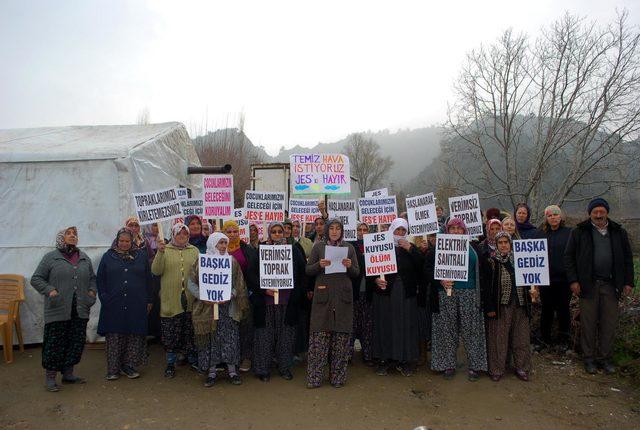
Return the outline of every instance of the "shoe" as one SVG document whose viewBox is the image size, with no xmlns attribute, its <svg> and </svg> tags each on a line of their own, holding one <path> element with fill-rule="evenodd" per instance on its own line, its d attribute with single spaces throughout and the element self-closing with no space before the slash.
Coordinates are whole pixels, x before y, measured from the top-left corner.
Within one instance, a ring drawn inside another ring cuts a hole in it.
<svg viewBox="0 0 640 430">
<path fill-rule="evenodd" d="M 396 370 L 400 372 L 403 376 L 408 377 L 412 376 L 414 372 L 410 365 L 408 363 L 404 363 L 397 366 L 396 365 Z"/>
<path fill-rule="evenodd" d="M 454 377 L 455 373 L 455 369 L 451 368 L 444 370 L 443 375 L 444 379 L 449 380 L 450 380 Z"/>
<path fill-rule="evenodd" d="M 280 374 L 281 377 L 286 380 L 291 380 L 293 379 L 293 375 L 290 370 L 286 369 L 288 370 L 281 371 Z"/>
<path fill-rule="evenodd" d="M 345 385 L 342 383 L 331 383 L 332 387 L 337 388 L 341 388 Z"/>
<path fill-rule="evenodd" d="M 61 380 L 63 384 L 85 384 L 86 380 L 83 378 L 73 375 L 66 375 L 68 376 L 63 376 Z"/>
<path fill-rule="evenodd" d="M 309 389 L 315 389 L 320 387 L 320 385 L 316 385 L 311 383 L 307 383 L 306 388 Z"/>
<path fill-rule="evenodd" d="M 597 368 L 594 362 L 590 360 L 589 361 L 585 361 L 584 364 L 585 372 L 589 374 L 594 375 L 597 373 Z"/>
<path fill-rule="evenodd" d="M 519 369 L 518 368 L 515 372 L 516 376 L 522 381 L 527 382 L 529 381 L 529 377 L 527 372 L 523 370 Z"/>
<path fill-rule="evenodd" d="M 502 376 L 501 374 L 490 374 L 490 379 L 494 382 L 499 382 Z"/>
<path fill-rule="evenodd" d="M 171 364 L 168 364 L 164 372 L 164 376 L 167 378 L 174 378 L 175 376 L 176 371 L 175 369 L 175 365 Z"/>
<path fill-rule="evenodd" d="M 134 379 L 139 378 L 140 374 L 133 367 L 129 366 L 122 366 L 121 373 L 125 375 L 130 379 Z"/>
<path fill-rule="evenodd" d="M 205 381 L 203 385 L 205 386 L 203 387 L 209 388 L 215 385 L 216 381 L 217 378 L 214 376 L 208 376 Z"/>
<path fill-rule="evenodd" d="M 480 379 L 480 375 L 477 371 L 473 370 L 469 370 L 468 372 L 468 376 L 467 377 L 470 382 L 475 382 L 479 380 Z"/>
<path fill-rule="evenodd" d="M 388 365 L 385 363 L 380 363 L 377 367 L 375 373 L 379 376 L 386 376 L 388 373 Z"/>
<path fill-rule="evenodd" d="M 45 389 L 49 392 L 56 392 L 60 391 L 60 387 L 57 384 L 55 380 L 47 380 L 46 382 Z"/>
<path fill-rule="evenodd" d="M 240 385 L 242 384 L 242 380 L 240 376 L 237 374 L 232 374 L 234 375 L 230 375 L 230 383 L 233 385 Z"/>
<path fill-rule="evenodd" d="M 198 366 L 198 364 L 194 362 L 195 363 L 190 363 L 190 370 L 200 373 L 201 371 L 201 370 Z"/>
<path fill-rule="evenodd" d="M 270 375 L 266 374 L 262 374 L 264 375 L 258 375 L 258 378 L 263 382 L 269 382 L 270 380 Z"/>
<path fill-rule="evenodd" d="M 105 379 L 111 381 L 119 379 L 119 375 L 117 374 L 107 374 L 105 377 Z"/>
<path fill-rule="evenodd" d="M 244 359 L 241 364 L 239 368 L 239 371 L 242 372 L 248 372 L 251 368 L 251 360 L 247 359 Z"/>
<path fill-rule="evenodd" d="M 609 361 L 605 361 L 602 366 L 603 370 L 606 375 L 612 375 L 616 373 L 616 369 L 614 365 L 610 362 Z"/>
</svg>

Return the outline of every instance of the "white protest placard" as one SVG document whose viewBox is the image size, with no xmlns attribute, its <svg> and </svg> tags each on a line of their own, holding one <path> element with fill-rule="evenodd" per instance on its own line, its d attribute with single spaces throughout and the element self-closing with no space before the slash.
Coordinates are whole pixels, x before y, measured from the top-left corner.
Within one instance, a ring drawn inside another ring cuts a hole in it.
<svg viewBox="0 0 640 430">
<path fill-rule="evenodd" d="M 234 210 L 234 218 L 238 225 L 240 240 L 244 241 L 245 243 L 249 243 L 250 239 L 249 233 L 249 222 L 244 216 L 244 208 L 238 208 Z"/>
<path fill-rule="evenodd" d="M 290 157 L 290 178 L 293 194 L 343 194 L 351 192 L 350 166 L 348 156 L 341 154 L 292 154 Z"/>
<path fill-rule="evenodd" d="M 360 221 L 370 225 L 390 224 L 397 216 L 396 196 L 383 196 L 385 197 L 369 198 L 361 198 L 358 200 L 359 216 Z"/>
<path fill-rule="evenodd" d="M 271 222 L 275 221 L 284 222 L 284 215 L 285 193 L 281 192 L 251 191 L 247 190 L 245 193 L 245 218 L 250 221 L 261 222 Z"/>
<path fill-rule="evenodd" d="M 475 237 L 483 235 L 483 222 L 480 207 L 480 203 L 478 193 L 469 195 L 449 198 L 450 217 L 461 219 L 465 222 L 469 236 Z"/>
<path fill-rule="evenodd" d="M 397 273 L 397 265 L 393 235 L 383 231 L 382 233 L 363 234 L 365 261 L 365 266 L 366 276 L 374 276 Z"/>
<path fill-rule="evenodd" d="M 183 217 L 182 209 L 175 188 L 169 188 L 146 193 L 133 193 L 136 214 L 141 225 L 145 225 L 172 219 Z"/>
<path fill-rule="evenodd" d="M 187 188 L 179 187 L 177 188 L 176 189 L 176 193 L 178 197 L 179 200 L 184 200 L 189 198 Z"/>
<path fill-rule="evenodd" d="M 315 219 L 322 216 L 318 207 L 318 200 L 314 199 L 289 199 L 289 219 L 293 221 L 297 220 L 303 223 L 314 223 Z"/>
<path fill-rule="evenodd" d="M 517 286 L 545 286 L 550 285 L 548 249 L 547 239 L 523 239 L 523 240 L 513 240 L 514 261 L 516 281 Z"/>
<path fill-rule="evenodd" d="M 199 296 L 200 300 L 216 302 L 227 301 L 231 299 L 232 285 L 232 263 L 230 255 L 221 255 L 199 254 Z"/>
<path fill-rule="evenodd" d="M 292 245 L 266 245 L 260 244 L 259 249 L 260 283 L 260 289 L 290 289 L 294 288 Z"/>
<path fill-rule="evenodd" d="M 203 216 L 203 199 L 185 199 L 180 201 L 181 206 L 185 217 L 189 216 L 194 215 L 201 217 Z"/>
<path fill-rule="evenodd" d="M 437 234 L 436 239 L 435 272 L 433 278 L 437 280 L 456 281 L 468 281 L 468 269 L 469 236 L 465 235 L 441 234 Z"/>
<path fill-rule="evenodd" d="M 409 227 L 409 236 L 421 236 L 439 232 L 435 203 L 435 198 L 433 193 L 427 194 L 406 198 L 406 204 Z"/>
<path fill-rule="evenodd" d="M 328 200 L 327 205 L 327 211 L 329 219 L 338 218 L 343 223 L 344 233 L 343 239 L 347 241 L 353 241 L 357 240 L 357 223 L 356 200 Z"/>
<path fill-rule="evenodd" d="M 365 191 L 365 198 L 388 196 L 388 188 L 383 188 L 369 191 Z"/>
<path fill-rule="evenodd" d="M 331 246 L 327 245 L 325 248 L 325 254 L 324 258 L 331 261 L 330 265 L 325 267 L 325 274 L 340 273 L 344 273 L 348 270 L 342 263 L 343 259 L 347 258 L 348 254 L 348 247 Z"/>
<path fill-rule="evenodd" d="M 204 175 L 202 180 L 203 212 L 203 217 L 207 219 L 233 219 L 234 200 L 233 179 L 233 175 Z"/>
</svg>

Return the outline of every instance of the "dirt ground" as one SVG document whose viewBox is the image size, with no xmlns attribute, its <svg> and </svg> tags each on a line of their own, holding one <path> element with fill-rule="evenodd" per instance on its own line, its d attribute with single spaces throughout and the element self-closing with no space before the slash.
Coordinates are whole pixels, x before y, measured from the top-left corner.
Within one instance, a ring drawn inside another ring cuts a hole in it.
<svg viewBox="0 0 640 430">
<path fill-rule="evenodd" d="M 339 390 L 327 384 L 318 389 L 305 389 L 304 366 L 294 368 L 295 380 L 286 381 L 276 376 L 267 384 L 245 374 L 242 386 L 231 386 L 223 375 L 216 386 L 207 389 L 202 386 L 203 377 L 183 367 L 179 368 L 175 380 L 166 380 L 163 376 L 163 354 L 159 345 L 152 345 L 150 365 L 143 368 L 141 379 L 109 381 L 104 380 L 105 358 L 103 350 L 86 350 L 76 373 L 88 379 L 85 385 L 65 386 L 57 394 L 44 391 L 40 348 L 29 348 L 23 354 L 16 351 L 14 364 L 0 363 L 0 429 L 170 429 L 174 428 L 191 429 L 413 429 L 420 424 L 432 429 L 479 428 L 524 429 L 607 428 L 620 430 L 640 428 L 640 390 L 632 388 L 623 377 L 587 376 L 575 363 L 553 364 L 554 357 L 535 355 L 532 379 L 529 383 L 522 383 L 510 374 L 497 384 L 484 377 L 476 383 L 467 382 L 464 367 L 451 382 L 421 367 L 413 377 L 404 377 L 395 371 L 384 377 L 376 376 L 372 368 L 364 366 L 356 356 L 356 364 L 350 367 L 347 385 Z"/>
</svg>

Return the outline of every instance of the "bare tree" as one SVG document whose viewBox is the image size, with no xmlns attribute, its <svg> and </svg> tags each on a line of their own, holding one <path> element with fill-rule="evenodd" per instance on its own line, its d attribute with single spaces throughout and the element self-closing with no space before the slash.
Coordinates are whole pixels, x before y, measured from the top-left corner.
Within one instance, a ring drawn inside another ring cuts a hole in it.
<svg viewBox="0 0 640 430">
<path fill-rule="evenodd" d="M 389 171 L 393 164 L 393 160 L 389 156 L 383 157 L 380 153 L 380 146 L 371 138 L 367 137 L 361 133 L 356 133 L 349 136 L 347 144 L 345 146 L 345 154 L 349 157 L 351 172 L 358 180 L 360 195 L 364 197 L 364 192 L 374 189 L 381 186 Z"/>
<path fill-rule="evenodd" d="M 532 43 L 526 35 L 515 35 L 512 30 L 506 31 L 497 42 L 470 52 L 455 84 L 456 100 L 450 108 L 448 117 L 449 139 L 443 146 L 447 170 L 453 172 L 460 188 L 479 190 L 484 197 L 497 198 L 504 203 L 513 205 L 520 201 L 528 202 L 536 213 L 547 204 L 582 200 L 607 192 L 614 186 L 637 186 L 635 178 L 621 180 L 620 175 L 610 174 L 613 167 L 621 168 L 616 154 L 628 153 L 623 162 L 638 162 L 639 151 L 637 141 L 640 122 L 640 53 L 639 49 L 640 35 L 628 22 L 628 13 L 622 12 L 613 25 L 602 27 L 574 16 L 567 14 L 547 28 Z M 460 161 L 465 158 L 474 161 L 472 165 Z"/>
<path fill-rule="evenodd" d="M 150 111 L 149 107 L 144 107 L 139 111 L 137 116 L 136 123 L 138 125 L 146 125 L 150 124 L 151 119 L 150 115 Z"/>
</svg>

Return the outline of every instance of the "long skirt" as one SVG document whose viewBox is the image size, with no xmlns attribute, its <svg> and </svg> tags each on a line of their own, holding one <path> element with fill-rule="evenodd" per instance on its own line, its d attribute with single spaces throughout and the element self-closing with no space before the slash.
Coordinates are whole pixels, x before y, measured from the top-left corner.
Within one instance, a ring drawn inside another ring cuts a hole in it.
<svg viewBox="0 0 640 430">
<path fill-rule="evenodd" d="M 240 360 L 251 360 L 253 356 L 254 329 L 253 322 L 253 312 L 250 306 L 248 314 L 239 324 L 240 353 Z"/>
<path fill-rule="evenodd" d="M 290 326 L 285 323 L 286 304 L 281 304 L 277 305 L 267 305 L 265 311 L 265 326 L 254 329 L 254 349 L 253 370 L 256 375 L 269 375 L 274 355 L 277 362 L 279 371 L 283 372 L 291 368 L 293 357 L 293 352 L 295 337 L 295 326 Z"/>
<path fill-rule="evenodd" d="M 307 383 L 313 386 L 320 386 L 322 382 L 327 361 L 330 361 L 330 384 L 342 384 L 346 383 L 348 362 L 350 350 L 351 333 L 327 332 L 322 331 L 311 333 L 309 343 L 307 375 Z"/>
<path fill-rule="evenodd" d="M 161 337 L 163 346 L 166 352 L 175 354 L 180 352 L 184 354 L 192 360 L 197 354 L 194 344 L 194 337 L 192 325 L 191 312 L 184 312 L 173 317 L 161 317 Z"/>
<path fill-rule="evenodd" d="M 367 301 L 365 292 L 361 292 L 359 298 L 354 303 L 353 333 L 351 342 L 350 355 L 353 356 L 354 348 L 353 344 L 357 338 L 360 341 L 363 360 L 368 361 L 372 360 L 372 344 L 373 322 L 372 316 L 373 312 L 373 308 L 372 303 Z"/>
<path fill-rule="evenodd" d="M 432 359 L 431 366 L 433 371 L 443 371 L 447 369 L 455 369 L 457 365 L 457 352 L 461 336 L 467 355 L 468 369 L 478 371 L 487 371 L 486 345 L 484 319 L 476 290 L 472 289 L 463 290 L 454 290 L 452 296 L 447 296 L 444 291 L 439 291 L 439 313 L 433 313 L 432 320 Z"/>
<path fill-rule="evenodd" d="M 297 354 L 305 353 L 308 349 L 309 340 L 310 318 L 310 313 L 308 309 L 304 308 L 300 308 L 298 311 L 298 322 L 296 326 L 295 343 L 294 348 L 294 352 Z"/>
<path fill-rule="evenodd" d="M 524 308 L 516 305 L 514 299 L 510 305 L 500 305 L 498 318 L 487 320 L 487 349 L 489 372 L 493 375 L 502 375 L 505 373 L 509 348 L 511 346 L 515 368 L 529 372 L 531 365 L 530 332 L 529 319 Z"/>
<path fill-rule="evenodd" d="M 405 290 L 400 276 L 397 276 L 389 295 L 374 294 L 373 303 L 373 345 L 372 352 L 373 358 L 382 361 L 392 360 L 404 363 L 417 361 L 419 357 L 417 302 L 416 297 L 406 297 Z"/>
<path fill-rule="evenodd" d="M 107 369 L 108 374 L 119 374 L 123 365 L 134 368 L 146 364 L 148 360 L 146 340 L 146 336 L 139 334 L 131 334 L 105 333 L 106 343 Z"/>
<path fill-rule="evenodd" d="M 77 312 L 77 301 L 75 293 L 72 300 L 72 311 L 70 320 L 52 322 L 45 324 L 43 336 L 42 359 L 42 367 L 47 370 L 54 371 L 63 371 L 72 367 L 80 362 L 86 340 L 86 327 L 89 320 L 79 318 Z"/>
<path fill-rule="evenodd" d="M 205 370 L 210 370 L 220 363 L 224 363 L 232 365 L 238 365 L 240 361 L 240 342 L 239 323 L 229 316 L 230 301 L 219 305 L 219 318 L 217 324 L 216 331 L 209 335 L 209 341 L 207 347 L 198 350 L 198 364 L 200 369 Z"/>
</svg>

